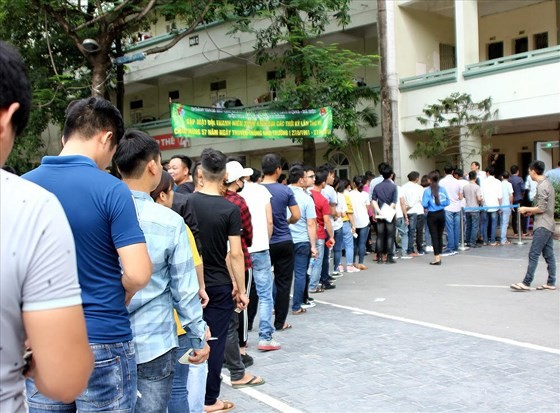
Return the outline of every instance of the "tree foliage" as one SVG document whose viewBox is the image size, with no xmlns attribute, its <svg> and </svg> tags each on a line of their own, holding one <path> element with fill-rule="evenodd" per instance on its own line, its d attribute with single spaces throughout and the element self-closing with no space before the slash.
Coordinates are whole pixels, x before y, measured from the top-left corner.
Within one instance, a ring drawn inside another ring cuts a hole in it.
<svg viewBox="0 0 560 413">
<path fill-rule="evenodd" d="M 343 131 L 345 136 L 341 138 L 336 135 L 327 140 L 331 148 L 339 149 L 351 145 L 359 145 L 362 137 L 360 133 L 360 117 L 365 117 L 365 113 L 359 115 L 359 105 L 363 105 L 365 101 L 377 101 L 377 94 L 371 89 L 357 86 L 355 79 L 357 69 L 373 65 L 377 57 L 372 55 L 365 55 L 338 48 L 336 44 L 324 45 L 316 40 L 326 29 L 327 24 L 334 22 L 343 27 L 350 22 L 349 9 L 350 0 L 311 0 L 265 1 L 251 0 L 239 3 L 234 9 L 237 19 L 235 23 L 235 30 L 253 33 L 256 39 L 254 48 L 257 63 L 274 62 L 278 69 L 286 73 L 286 79 L 274 81 L 272 86 L 278 91 L 277 100 L 273 105 L 286 109 L 303 109 L 316 107 L 329 106 L 333 107 L 333 127 Z M 311 165 L 315 164 L 316 153 L 314 139 L 300 139 L 303 145 L 303 161 Z M 254 19 L 265 19 L 267 23 L 263 29 L 254 24 Z M 369 116 L 370 121 L 378 122 L 375 117 Z"/>
<path fill-rule="evenodd" d="M 424 130 L 416 130 L 420 137 L 416 144 L 415 151 L 409 156 L 413 159 L 421 157 L 433 158 L 442 155 L 461 165 L 465 159 L 484 152 L 488 150 L 488 145 L 484 144 L 492 135 L 495 129 L 492 121 L 498 112 L 492 110 L 492 101 L 490 97 L 478 102 L 473 101 L 469 94 L 452 93 L 451 95 L 433 104 L 426 106 L 423 110 L 424 116 L 416 118 L 420 124 L 428 128 Z M 472 141 L 471 137 L 481 137 L 483 144 L 479 145 Z"/>
</svg>

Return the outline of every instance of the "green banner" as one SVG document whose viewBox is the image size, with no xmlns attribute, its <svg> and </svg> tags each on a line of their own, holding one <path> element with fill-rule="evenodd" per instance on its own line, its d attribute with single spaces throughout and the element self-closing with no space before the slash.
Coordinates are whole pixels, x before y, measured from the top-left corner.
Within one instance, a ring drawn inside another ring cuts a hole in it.
<svg viewBox="0 0 560 413">
<path fill-rule="evenodd" d="M 187 138 L 218 138 L 251 139 L 258 138 L 271 139 L 294 138 L 326 138 L 332 134 L 332 111 L 330 107 L 314 109 L 287 111 L 266 111 L 250 112 L 242 110 L 233 110 L 192 106 L 172 103 L 170 108 L 171 112 L 171 120 L 173 136 Z"/>
</svg>

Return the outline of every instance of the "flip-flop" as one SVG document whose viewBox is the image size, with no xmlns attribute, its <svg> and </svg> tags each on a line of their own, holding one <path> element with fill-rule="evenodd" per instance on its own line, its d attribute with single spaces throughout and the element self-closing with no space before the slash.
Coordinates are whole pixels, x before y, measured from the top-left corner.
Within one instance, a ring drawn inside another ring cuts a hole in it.
<svg viewBox="0 0 560 413">
<path fill-rule="evenodd" d="M 236 384 L 232 383 L 232 387 L 235 389 L 250 387 L 254 387 L 259 386 L 265 383 L 265 380 L 261 377 L 256 376 L 252 376 L 252 377 L 248 382 L 244 383 L 238 383 Z"/>
<path fill-rule="evenodd" d="M 223 402 L 222 400 L 223 407 L 219 409 L 208 410 L 204 409 L 204 413 L 224 413 L 229 411 L 233 409 L 235 406 L 232 402 L 225 400 Z"/>
<path fill-rule="evenodd" d="M 300 309 L 293 311 L 292 312 L 293 315 L 300 315 L 304 313 L 306 313 L 306 309 L 304 308 L 300 308 Z"/>
<path fill-rule="evenodd" d="M 552 285 L 544 284 L 536 288 L 536 290 L 548 290 L 553 291 L 557 289 L 557 287 Z"/>
<path fill-rule="evenodd" d="M 292 328 L 292 325 L 287 323 L 285 323 L 281 329 L 277 330 L 278 331 L 284 331 Z"/>
<path fill-rule="evenodd" d="M 530 291 L 531 289 L 531 288 L 522 283 L 518 283 L 510 285 L 510 288 L 515 291 L 524 291 L 522 292 Z"/>
</svg>

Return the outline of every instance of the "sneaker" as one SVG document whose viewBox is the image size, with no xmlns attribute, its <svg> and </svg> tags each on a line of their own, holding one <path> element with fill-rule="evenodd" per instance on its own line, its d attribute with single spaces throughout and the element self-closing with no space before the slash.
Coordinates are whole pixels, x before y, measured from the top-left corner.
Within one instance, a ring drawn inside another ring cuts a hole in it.
<svg viewBox="0 0 560 413">
<path fill-rule="evenodd" d="M 433 246 L 426 246 L 425 251 L 428 252 L 433 252 Z"/>
<path fill-rule="evenodd" d="M 406 259 L 404 260 L 408 259 L 412 259 L 412 256 L 411 255 L 407 255 L 405 254 L 401 256 L 400 259 Z"/>
<path fill-rule="evenodd" d="M 323 285 L 324 290 L 326 290 L 335 289 L 336 287 L 337 286 L 331 283 L 327 283 Z"/>
<path fill-rule="evenodd" d="M 454 251 L 448 250 L 444 250 L 441 255 L 446 257 L 449 256 L 454 255 L 453 252 Z"/>
<path fill-rule="evenodd" d="M 341 272 L 336 271 L 338 272 L 333 272 L 331 277 L 335 278 L 336 279 L 344 276 L 345 275 Z"/>
<path fill-rule="evenodd" d="M 260 340 L 257 346 L 257 349 L 261 351 L 272 351 L 281 349 L 281 345 L 276 341 L 273 339 L 269 339 L 271 340 Z"/>
<path fill-rule="evenodd" d="M 336 277 L 330 276 L 328 278 L 329 283 L 330 282 L 334 282 L 336 281 Z"/>
<path fill-rule="evenodd" d="M 348 267 L 347 265 L 347 269 L 346 272 L 351 273 L 355 273 L 360 272 L 360 270 L 354 266 L 353 265 L 349 265 Z"/>
<path fill-rule="evenodd" d="M 316 306 L 315 302 L 309 301 L 300 305 L 302 306 L 300 307 L 305 308 L 312 308 Z"/>
<path fill-rule="evenodd" d="M 246 368 L 252 366 L 254 363 L 254 361 L 252 357 L 246 353 L 247 354 L 241 354 L 241 359 L 245 367 Z"/>
<path fill-rule="evenodd" d="M 417 256 L 423 256 L 427 253 L 424 251 L 418 251 L 417 254 Z"/>
<path fill-rule="evenodd" d="M 314 298 L 310 297 L 308 297 L 307 302 L 313 302 L 314 300 Z"/>
<path fill-rule="evenodd" d="M 341 264 L 337 267 L 337 271 L 342 274 L 344 272 L 344 268 L 342 264 Z"/>
</svg>

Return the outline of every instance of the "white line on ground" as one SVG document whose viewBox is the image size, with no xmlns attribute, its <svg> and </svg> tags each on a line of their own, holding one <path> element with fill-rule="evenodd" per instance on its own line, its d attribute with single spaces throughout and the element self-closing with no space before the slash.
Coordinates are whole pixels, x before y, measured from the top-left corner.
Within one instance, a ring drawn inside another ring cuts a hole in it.
<svg viewBox="0 0 560 413">
<path fill-rule="evenodd" d="M 300 410 L 296 409 L 277 399 L 259 391 L 255 388 L 242 388 L 237 390 L 242 392 L 253 398 L 258 400 L 267 405 L 283 413 L 304 413 Z M 231 381 L 229 377 L 223 376 L 222 381 L 227 385 L 231 386 Z"/>
<path fill-rule="evenodd" d="M 458 284 L 448 284 L 445 286 L 452 287 L 464 287 L 483 288 L 503 288 L 507 289 L 511 288 L 509 286 L 499 285 L 478 285 Z"/>
<path fill-rule="evenodd" d="M 560 355 L 560 350 L 558 349 L 527 343 L 505 338 L 472 332 L 455 328 L 448 327 L 432 323 L 415 320 L 397 316 L 377 312 L 349 306 L 341 305 L 319 300 L 315 300 L 315 302 L 352 311 L 355 311 L 378 317 L 422 326 L 449 332 L 498 342 L 534 350 Z"/>
</svg>

